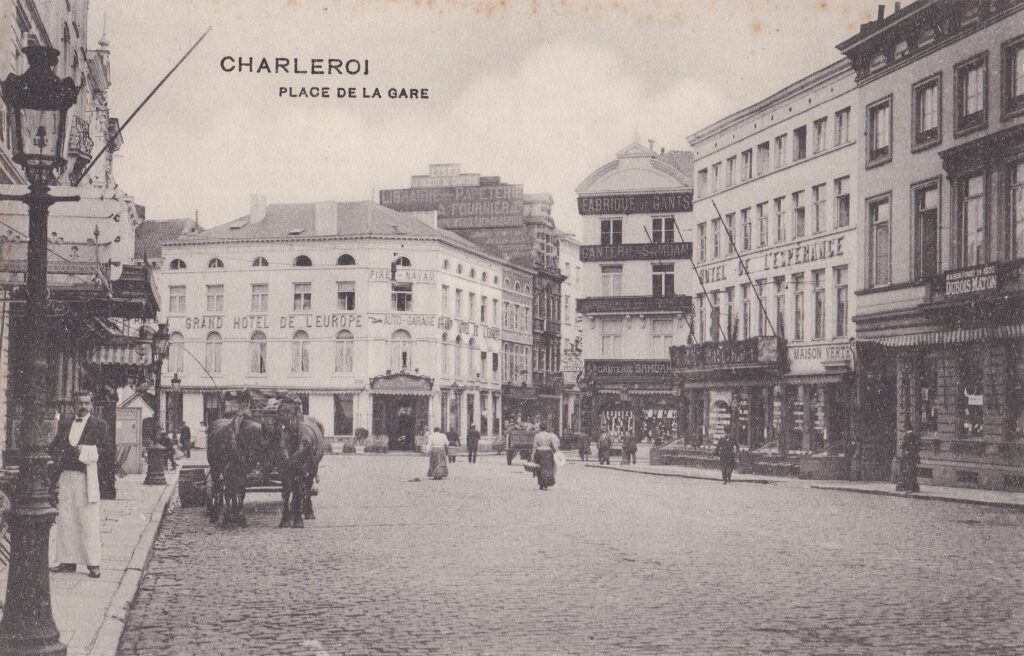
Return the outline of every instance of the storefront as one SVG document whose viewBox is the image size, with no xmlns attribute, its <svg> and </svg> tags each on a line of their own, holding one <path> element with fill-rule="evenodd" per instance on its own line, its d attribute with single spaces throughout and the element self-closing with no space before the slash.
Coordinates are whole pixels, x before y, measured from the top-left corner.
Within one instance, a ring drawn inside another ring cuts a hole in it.
<svg viewBox="0 0 1024 656">
<path fill-rule="evenodd" d="M 373 377 L 369 383 L 373 416 L 373 435 L 387 436 L 389 450 L 416 450 L 416 437 L 425 435 L 428 429 L 429 417 L 429 403 L 433 382 L 429 377 L 410 374 L 401 373 Z"/>
<path fill-rule="evenodd" d="M 604 431 L 610 431 L 616 439 L 632 434 L 639 442 L 662 443 L 679 437 L 679 397 L 673 385 L 670 360 L 586 360 L 580 384 L 583 394 L 583 403 L 586 410 L 583 430 L 594 439 Z"/>
</svg>

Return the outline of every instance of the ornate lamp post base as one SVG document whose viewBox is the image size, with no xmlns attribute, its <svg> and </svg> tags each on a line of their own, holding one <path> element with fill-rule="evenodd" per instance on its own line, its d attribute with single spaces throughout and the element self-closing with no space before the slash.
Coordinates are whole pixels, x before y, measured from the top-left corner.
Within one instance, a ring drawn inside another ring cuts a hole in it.
<svg viewBox="0 0 1024 656">
<path fill-rule="evenodd" d="M 158 445 L 152 445 L 146 448 L 147 454 L 147 473 L 144 482 L 145 485 L 166 485 L 167 481 L 165 476 L 166 460 L 166 449 Z"/>
</svg>

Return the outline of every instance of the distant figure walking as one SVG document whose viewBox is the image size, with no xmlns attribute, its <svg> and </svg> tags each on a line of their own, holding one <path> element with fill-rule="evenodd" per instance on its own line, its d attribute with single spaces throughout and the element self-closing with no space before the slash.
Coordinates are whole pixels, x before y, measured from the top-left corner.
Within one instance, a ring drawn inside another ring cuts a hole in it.
<svg viewBox="0 0 1024 656">
<path fill-rule="evenodd" d="M 586 461 L 591 453 L 590 438 L 589 434 L 585 433 L 581 433 L 579 436 L 579 442 L 578 449 L 581 460 Z"/>
<path fill-rule="evenodd" d="M 738 445 L 731 435 L 726 434 L 718 442 L 716 446 L 715 453 L 719 459 L 722 476 L 723 484 L 728 484 L 731 480 L 731 476 L 735 466 L 736 459 L 739 449 Z"/>
<path fill-rule="evenodd" d="M 631 431 L 627 431 L 623 437 L 622 442 L 622 464 L 636 464 L 636 460 L 637 442 L 635 434 Z"/>
<path fill-rule="evenodd" d="M 900 448 L 899 468 L 897 480 L 896 490 L 901 491 L 915 493 L 920 491 L 917 476 L 917 470 L 920 458 L 920 442 L 916 432 L 908 430 L 904 433 Z"/>
<path fill-rule="evenodd" d="M 600 433 L 597 448 L 598 450 L 599 464 L 610 465 L 610 454 L 612 443 L 612 438 L 610 432 L 605 430 Z"/>
<path fill-rule="evenodd" d="M 448 437 L 441 432 L 439 427 L 435 427 L 434 431 L 427 436 L 427 440 L 425 445 L 425 449 L 429 457 L 429 463 L 427 476 L 435 480 L 439 480 L 448 476 L 447 459 L 447 449 L 449 441 Z"/>
<path fill-rule="evenodd" d="M 481 437 L 480 433 L 473 424 L 470 424 L 467 436 L 468 462 L 475 463 L 477 459 L 478 446 Z"/>
<path fill-rule="evenodd" d="M 559 439 L 555 434 L 548 432 L 546 422 L 541 422 L 540 431 L 535 433 L 531 455 L 531 461 L 539 465 L 537 476 L 539 486 L 541 490 L 546 490 L 555 484 L 555 467 L 554 454 L 559 450 Z"/>
<path fill-rule="evenodd" d="M 177 464 L 175 458 L 175 446 L 173 440 L 167 432 L 161 432 L 158 443 L 165 448 L 167 461 L 165 466 L 173 469 L 177 469 Z"/>
<path fill-rule="evenodd" d="M 191 458 L 192 438 L 191 431 L 188 425 L 183 421 L 180 427 L 180 443 L 183 454 L 185 458 Z"/>
<path fill-rule="evenodd" d="M 456 456 L 458 448 L 461 444 L 461 441 L 457 431 L 451 427 L 447 433 L 447 443 L 450 448 L 447 449 L 448 462 L 454 463 L 456 460 Z"/>
</svg>

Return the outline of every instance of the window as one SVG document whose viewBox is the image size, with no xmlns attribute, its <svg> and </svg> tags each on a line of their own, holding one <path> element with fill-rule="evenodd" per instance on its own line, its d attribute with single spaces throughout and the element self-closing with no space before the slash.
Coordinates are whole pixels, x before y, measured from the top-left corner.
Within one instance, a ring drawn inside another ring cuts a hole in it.
<svg viewBox="0 0 1024 656">
<path fill-rule="evenodd" d="M 938 382 L 939 378 L 937 358 L 932 353 L 920 358 L 917 364 L 917 387 L 919 395 L 919 424 L 921 432 L 938 432 Z"/>
<path fill-rule="evenodd" d="M 850 112 L 849 108 L 845 108 L 835 113 L 834 130 L 834 146 L 838 147 L 849 142 L 850 124 Z"/>
<path fill-rule="evenodd" d="M 652 238 L 654 243 L 673 243 L 675 227 L 674 217 L 652 217 Z"/>
<path fill-rule="evenodd" d="M 780 338 L 785 338 L 785 316 L 786 312 L 785 295 L 786 286 L 785 285 L 785 280 L 782 276 L 774 279 L 775 295 L 775 305 L 776 313 L 775 328 Z"/>
<path fill-rule="evenodd" d="M 652 264 L 652 294 L 655 296 L 674 296 L 674 264 L 670 263 L 660 263 L 658 264 Z"/>
<path fill-rule="evenodd" d="M 731 336 L 735 319 L 734 308 L 734 287 L 727 287 L 725 291 L 727 307 L 726 308 L 726 318 L 727 320 L 726 325 L 727 331 Z"/>
<path fill-rule="evenodd" d="M 934 146 L 941 142 L 940 118 L 941 114 L 941 75 L 936 75 L 918 83 L 913 88 L 913 149 L 919 149 Z"/>
<path fill-rule="evenodd" d="M 249 347 L 249 373 L 254 374 L 263 374 L 267 373 L 267 337 L 261 332 L 254 332 L 250 338 Z"/>
<path fill-rule="evenodd" d="M 750 250 L 752 243 L 752 218 L 750 212 L 750 208 L 745 208 L 741 210 L 742 229 L 741 246 L 743 251 Z"/>
<path fill-rule="evenodd" d="M 794 324 L 793 337 L 794 341 L 800 341 L 804 339 L 804 291 L 803 287 L 804 281 L 804 274 L 794 274 L 792 278 L 794 290 Z"/>
<path fill-rule="evenodd" d="M 741 181 L 745 181 L 752 178 L 752 150 L 746 150 L 741 153 Z"/>
<path fill-rule="evenodd" d="M 870 226 L 869 251 L 869 285 L 875 287 L 889 284 L 891 280 L 890 245 L 890 202 L 888 197 L 868 202 L 868 214 Z"/>
<path fill-rule="evenodd" d="M 985 127 L 987 120 L 987 103 L 986 98 L 987 76 L 987 53 L 955 66 L 956 85 L 957 135 Z"/>
<path fill-rule="evenodd" d="M 716 291 L 711 293 L 711 297 L 709 301 L 709 325 L 710 337 L 712 341 L 717 342 L 720 340 L 722 334 L 720 310 L 719 299 L 719 292 Z"/>
<path fill-rule="evenodd" d="M 803 159 L 807 156 L 806 125 L 793 130 L 793 160 L 798 161 Z"/>
<path fill-rule="evenodd" d="M 708 193 L 708 169 L 702 169 L 698 171 L 697 184 L 697 195 L 700 197 L 705 197 Z"/>
<path fill-rule="evenodd" d="M 844 266 L 833 268 L 834 283 L 836 292 L 835 296 L 836 300 L 835 313 L 835 337 L 846 337 L 848 329 L 848 268 Z"/>
<path fill-rule="evenodd" d="M 218 258 L 212 258 L 208 263 L 208 268 L 225 268 L 222 260 Z"/>
<path fill-rule="evenodd" d="M 496 325 L 498 324 L 499 310 L 499 299 L 492 299 L 492 314 L 491 321 Z M 567 308 L 569 303 L 569 298 L 566 297 Z"/>
<path fill-rule="evenodd" d="M 695 321 L 696 319 L 696 333 L 695 340 L 697 343 L 701 343 L 705 341 L 704 299 L 704 295 L 701 294 L 697 296 L 697 307 Z"/>
<path fill-rule="evenodd" d="M 891 97 L 888 97 L 869 106 L 867 115 L 868 119 L 867 162 L 869 166 L 883 163 L 891 160 Z"/>
<path fill-rule="evenodd" d="M 169 289 L 169 295 L 168 312 L 172 314 L 185 314 L 186 286 L 171 286 Z"/>
<path fill-rule="evenodd" d="M 1024 257 L 1024 160 L 1011 164 L 1009 180 L 1010 190 L 1009 194 L 1012 241 L 1012 257 L 1016 259 Z"/>
<path fill-rule="evenodd" d="M 169 345 L 167 361 L 168 363 L 168 373 L 184 373 L 184 341 L 183 336 L 179 333 L 172 333 L 169 338 Z"/>
<path fill-rule="evenodd" d="M 770 146 L 769 142 L 763 142 L 757 146 L 757 173 L 759 176 L 767 173 L 769 169 L 770 159 Z"/>
<path fill-rule="evenodd" d="M 915 223 L 914 266 L 917 279 L 927 278 L 937 273 L 939 269 L 938 233 L 939 227 L 939 214 L 938 210 L 939 196 L 938 182 L 914 189 L 914 217 Z"/>
<path fill-rule="evenodd" d="M 352 255 L 346 254 L 342 254 L 337 260 L 336 264 L 339 266 L 352 266 L 356 264 L 355 260 Z"/>
<path fill-rule="evenodd" d="M 792 194 L 793 220 L 793 238 L 798 239 L 804 237 L 805 233 L 805 209 L 804 204 L 803 191 L 799 191 Z"/>
<path fill-rule="evenodd" d="M 960 198 L 957 236 L 959 237 L 960 245 L 958 262 L 960 266 L 967 267 L 982 264 L 986 261 L 985 238 L 984 175 L 979 174 L 960 179 L 958 186 L 959 198 Z"/>
<path fill-rule="evenodd" d="M 706 223 L 701 223 L 697 225 L 698 231 L 698 262 L 702 262 L 706 261 L 707 255 L 707 244 Z"/>
<path fill-rule="evenodd" d="M 487 300 L 488 300 L 486 296 L 481 296 L 480 308 L 480 312 L 479 317 L 480 323 L 486 323 Z"/>
<path fill-rule="evenodd" d="M 311 283 L 293 283 L 293 310 L 311 310 Z"/>
<path fill-rule="evenodd" d="M 602 296 L 620 296 L 622 292 L 622 265 L 601 265 L 601 290 Z"/>
<path fill-rule="evenodd" d="M 910 47 L 908 41 L 904 39 L 900 41 L 895 45 L 894 52 L 894 62 L 902 59 L 910 54 Z"/>
<path fill-rule="evenodd" d="M 618 245 L 622 243 L 622 219 L 601 219 L 601 245 Z"/>
<path fill-rule="evenodd" d="M 220 373 L 222 370 L 222 338 L 217 332 L 211 332 L 206 336 L 205 351 L 205 367 L 208 372 L 213 373 Z"/>
<path fill-rule="evenodd" d="M 758 322 L 757 335 L 767 335 L 767 317 L 766 310 L 767 300 L 765 296 L 766 279 L 761 279 L 756 282 L 755 290 L 758 314 Z"/>
<path fill-rule="evenodd" d="M 474 313 L 476 304 L 476 297 L 475 293 L 469 292 L 468 294 L 467 321 L 473 321 L 474 317 Z"/>
<path fill-rule="evenodd" d="M 357 309 L 356 308 L 355 283 L 351 281 L 337 281 L 337 310 L 350 311 Z"/>
<path fill-rule="evenodd" d="M 814 300 L 814 339 L 825 339 L 825 270 L 812 271 L 812 276 Z"/>
<path fill-rule="evenodd" d="M 813 126 L 813 153 L 819 153 L 825 151 L 827 148 L 827 116 L 814 121 Z"/>
<path fill-rule="evenodd" d="M 177 258 L 170 261 L 169 268 L 172 270 L 181 270 L 187 268 L 185 262 L 182 260 Z"/>
<path fill-rule="evenodd" d="M 1003 45 L 1002 53 L 1003 101 L 1003 112 L 1004 116 L 1016 115 L 1024 110 L 1024 37 L 1019 37 Z"/>
<path fill-rule="evenodd" d="M 720 189 L 721 179 L 721 163 L 716 163 L 711 167 L 711 171 L 709 179 L 709 193 L 715 193 Z"/>
<path fill-rule="evenodd" d="M 207 312 L 214 313 L 224 312 L 224 285 L 206 285 L 207 305 Z"/>
<path fill-rule="evenodd" d="M 783 243 L 786 239 L 786 226 L 785 203 L 785 197 L 779 197 L 774 199 L 773 203 L 774 207 L 775 223 L 775 239 L 776 243 Z"/>
<path fill-rule="evenodd" d="M 827 201 L 826 188 L 825 183 L 812 187 L 813 219 L 813 228 L 815 234 L 821 232 L 825 229 L 827 220 L 826 213 L 826 205 Z"/>
<path fill-rule="evenodd" d="M 291 346 L 292 356 L 291 373 L 308 373 L 310 370 L 309 347 L 309 335 L 304 331 L 298 331 L 293 335 Z"/>
<path fill-rule="evenodd" d="M 623 323 L 622 319 L 607 319 L 601 319 L 601 356 L 604 358 L 617 358 L 621 356 Z"/>
<path fill-rule="evenodd" d="M 727 159 L 726 164 L 726 186 L 730 187 L 735 184 L 736 156 Z"/>
<path fill-rule="evenodd" d="M 881 69 L 888 63 L 888 56 L 886 52 L 882 51 L 883 52 L 878 52 L 871 57 L 868 64 L 868 69 L 870 73 Z"/>
<path fill-rule="evenodd" d="M 399 256 L 394 261 L 395 266 L 411 267 L 411 262 L 408 257 L 403 256 Z M 475 277 L 475 269 L 471 269 L 470 277 Z"/>
<path fill-rule="evenodd" d="M 265 283 L 251 285 L 251 312 L 255 314 L 259 314 L 268 312 L 269 300 L 269 285 Z"/>
<path fill-rule="evenodd" d="M 775 169 L 783 168 L 786 164 L 787 135 L 780 135 L 775 138 Z"/>
<path fill-rule="evenodd" d="M 401 312 L 411 312 L 413 309 L 413 288 L 411 283 L 392 283 L 391 304 L 392 311 Z"/>
<path fill-rule="evenodd" d="M 461 378 L 463 374 L 463 358 L 462 339 L 460 334 L 455 340 L 453 349 L 454 359 L 454 370 L 456 378 Z"/>
<path fill-rule="evenodd" d="M 462 320 L 463 314 L 463 291 L 460 289 L 455 289 L 455 300 L 454 317 Z"/>
<path fill-rule="evenodd" d="M 937 30 L 933 27 L 927 27 L 922 29 L 918 36 L 917 46 L 919 50 L 935 42 L 937 37 Z"/>
<path fill-rule="evenodd" d="M 656 359 L 668 359 L 673 333 L 673 319 L 655 319 L 651 321 L 652 331 L 652 357 Z"/>
<path fill-rule="evenodd" d="M 984 367 L 986 358 L 980 347 L 975 346 L 961 349 L 958 361 L 958 376 L 959 388 L 955 392 L 959 420 L 958 433 L 959 438 L 972 438 L 981 437 L 984 433 Z"/>
<path fill-rule="evenodd" d="M 850 177 L 837 178 L 834 182 L 834 219 L 836 228 L 847 227 L 850 222 Z"/>
<path fill-rule="evenodd" d="M 718 219 L 712 219 L 712 258 L 714 259 L 720 257 L 720 235 L 721 221 Z"/>
<path fill-rule="evenodd" d="M 727 250 L 730 254 L 734 252 L 735 228 L 735 213 L 728 213 L 726 216 L 726 221 L 725 225 Z"/>
<path fill-rule="evenodd" d="M 308 267 L 312 266 L 311 260 L 308 256 L 300 255 L 293 260 L 293 266 L 300 267 Z"/>
<path fill-rule="evenodd" d="M 261 256 L 255 257 L 252 263 L 252 267 L 266 267 L 269 265 L 267 259 Z"/>
<path fill-rule="evenodd" d="M 742 338 L 747 340 L 750 336 L 751 320 L 751 312 L 750 286 L 744 283 L 741 287 L 741 310 Z"/>
<path fill-rule="evenodd" d="M 392 352 L 391 366 L 393 370 L 400 371 L 412 368 L 412 339 L 410 333 L 404 330 L 395 330 L 390 337 Z"/>
<path fill-rule="evenodd" d="M 352 333 L 346 330 L 342 330 L 336 334 L 335 349 L 335 373 L 353 373 L 353 347 L 354 341 Z M 447 374 L 447 365 L 444 370 Z"/>
<path fill-rule="evenodd" d="M 768 203 L 764 202 L 757 205 L 758 231 L 758 246 L 763 247 L 768 245 L 769 237 Z"/>
</svg>

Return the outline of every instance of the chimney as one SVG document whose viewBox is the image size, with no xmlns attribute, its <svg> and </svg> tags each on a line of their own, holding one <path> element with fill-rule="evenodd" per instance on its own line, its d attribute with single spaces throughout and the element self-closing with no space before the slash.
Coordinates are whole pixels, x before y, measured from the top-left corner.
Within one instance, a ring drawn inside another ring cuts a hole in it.
<svg viewBox="0 0 1024 656">
<path fill-rule="evenodd" d="M 877 21 L 883 21 L 885 14 L 885 5 L 877 5 Z"/>
<path fill-rule="evenodd" d="M 894 10 L 894 14 L 899 12 L 901 8 L 901 2 L 897 1 L 898 2 L 895 2 Z"/>
<path fill-rule="evenodd" d="M 319 236 L 337 234 L 338 230 L 338 218 L 337 203 L 331 201 L 326 202 L 319 202 L 314 204 L 314 212 L 315 234 Z"/>
<path fill-rule="evenodd" d="M 251 194 L 250 199 L 251 203 L 250 208 L 249 224 L 258 224 L 266 217 L 267 209 L 267 200 L 265 196 L 258 194 Z"/>
</svg>

